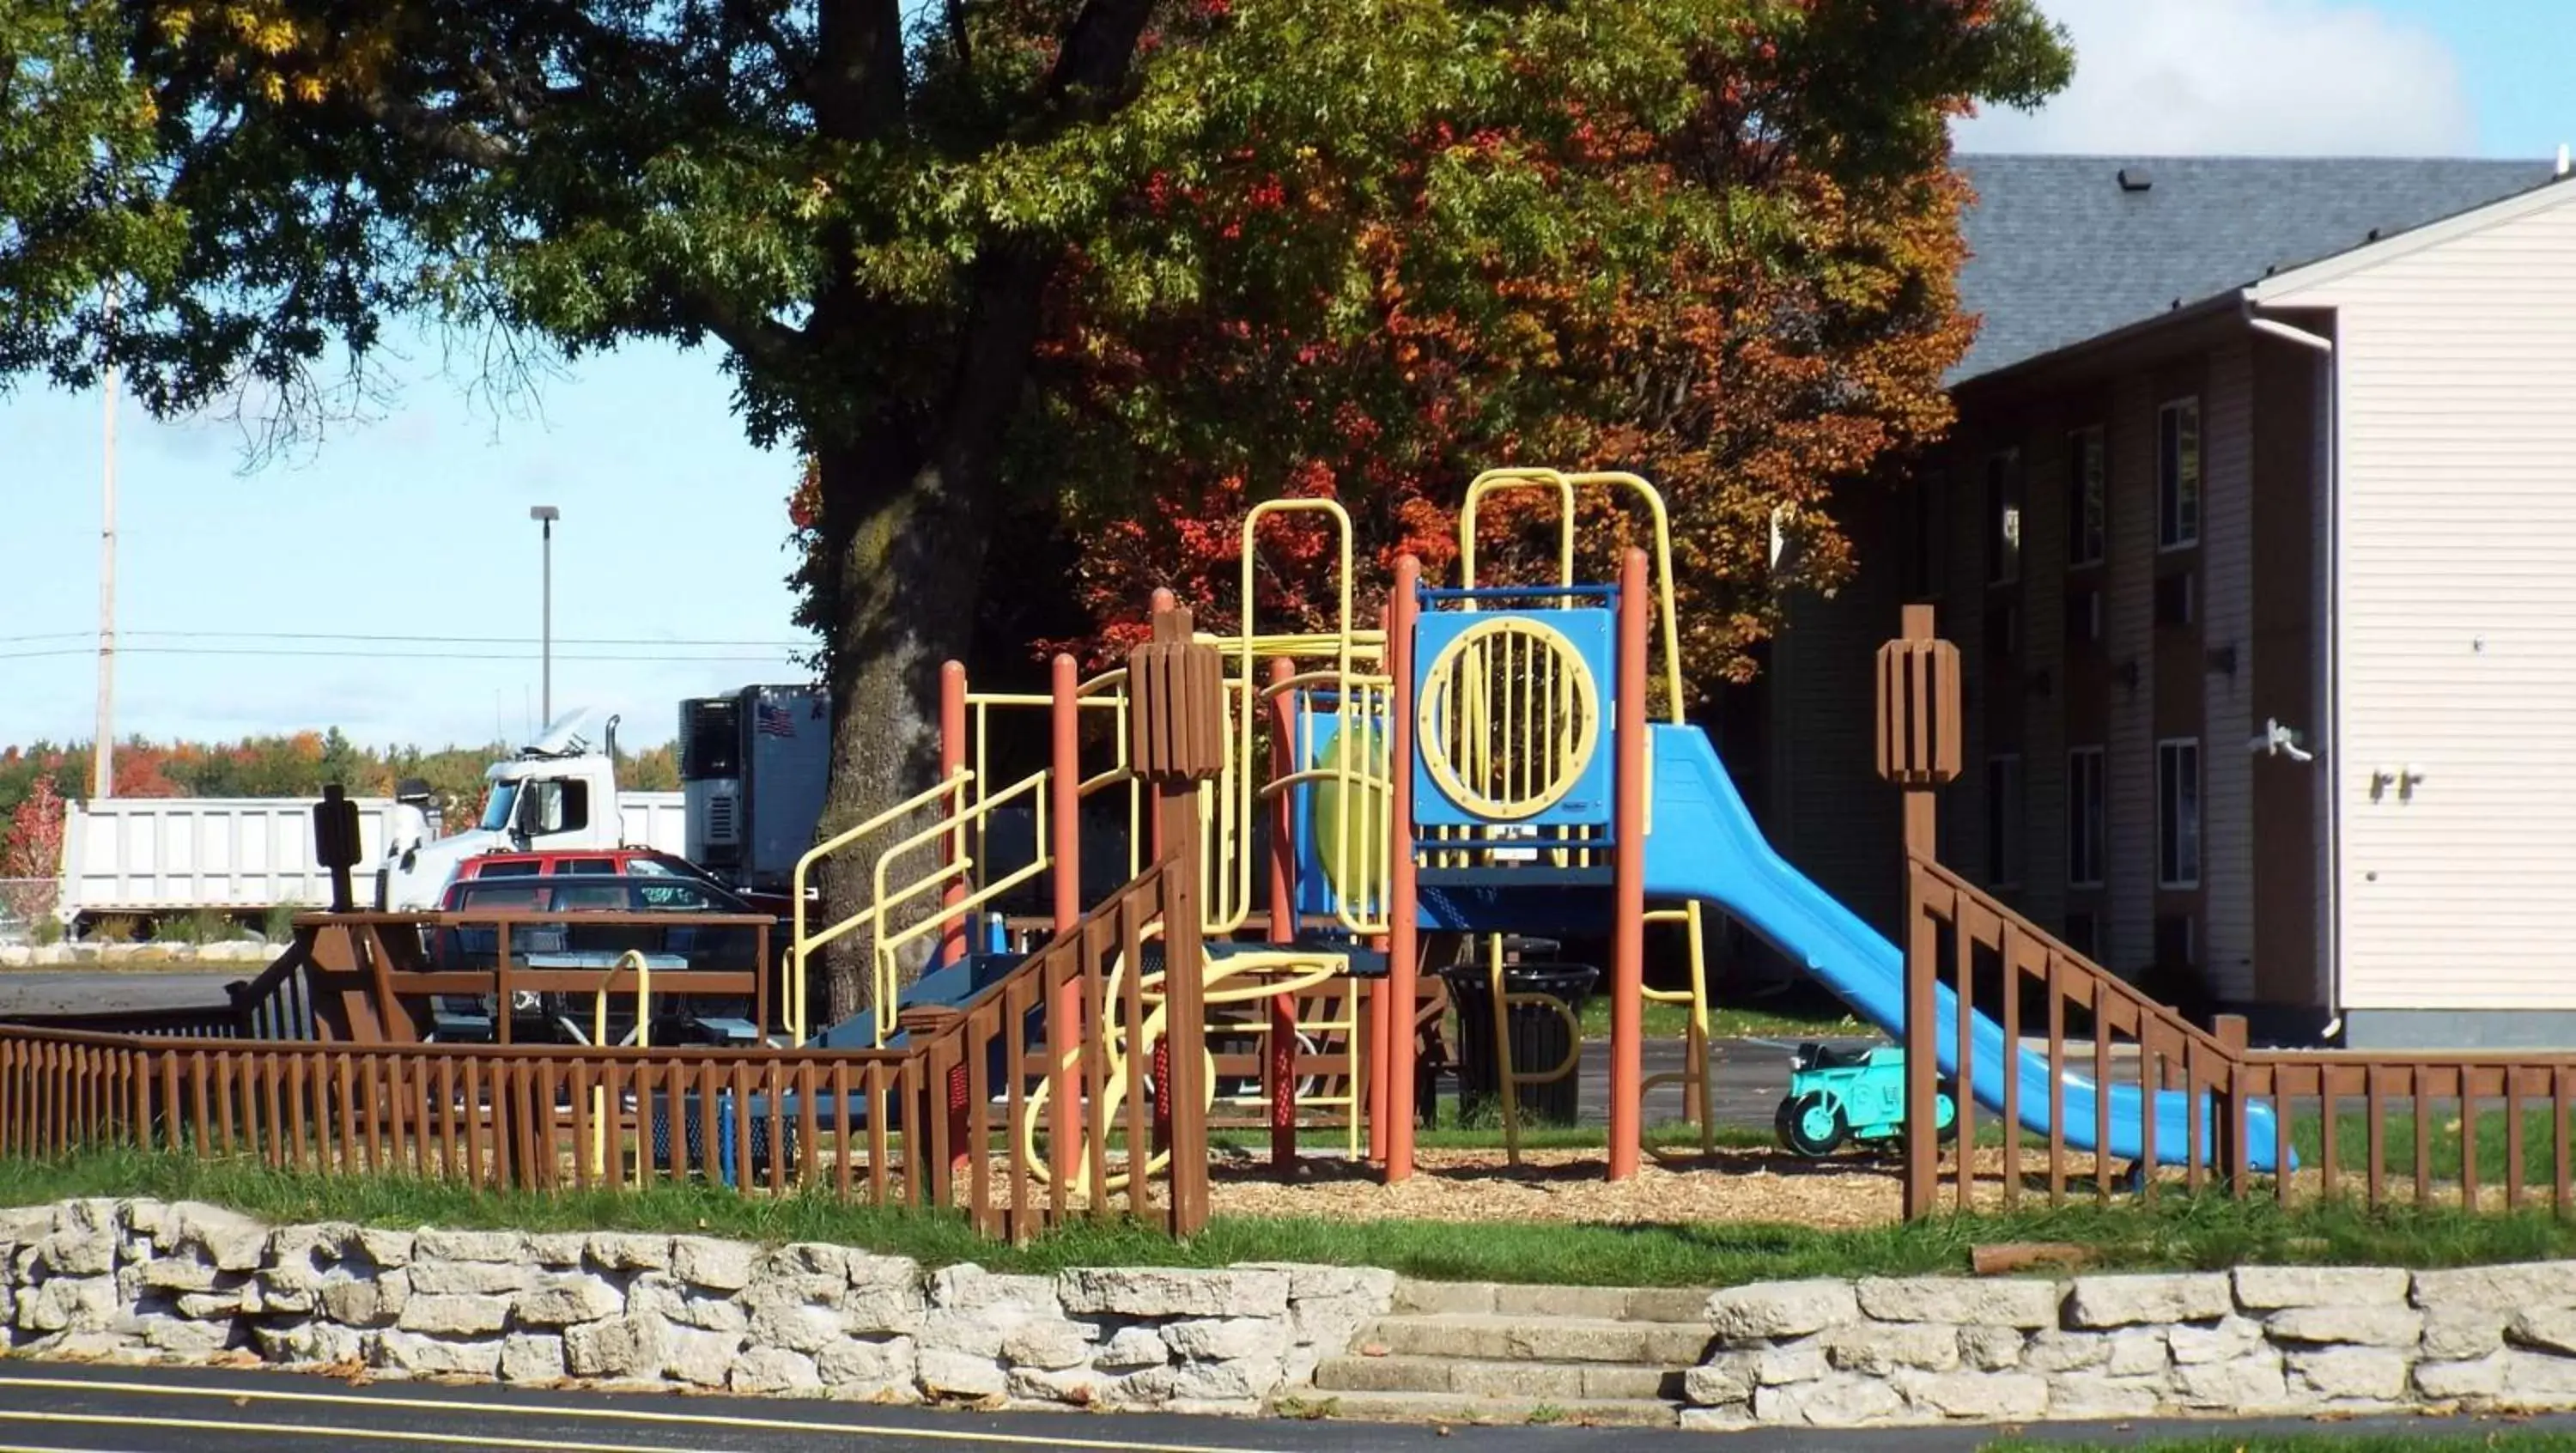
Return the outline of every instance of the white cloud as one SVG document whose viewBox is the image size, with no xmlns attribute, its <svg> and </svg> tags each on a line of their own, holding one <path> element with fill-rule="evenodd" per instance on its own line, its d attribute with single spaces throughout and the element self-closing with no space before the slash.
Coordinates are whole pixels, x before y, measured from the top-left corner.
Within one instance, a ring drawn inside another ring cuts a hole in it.
<svg viewBox="0 0 2576 1453">
<path fill-rule="evenodd" d="M 2128 154 L 2463 155 L 2474 152 L 2478 128 L 2456 58 L 2439 36 L 2364 5 L 2326 0 L 2044 0 L 2044 9 L 2070 32 L 2078 57 L 2073 84 L 2037 114 L 2000 109 L 1960 123 L 1955 133 L 1962 150 Z"/>
</svg>

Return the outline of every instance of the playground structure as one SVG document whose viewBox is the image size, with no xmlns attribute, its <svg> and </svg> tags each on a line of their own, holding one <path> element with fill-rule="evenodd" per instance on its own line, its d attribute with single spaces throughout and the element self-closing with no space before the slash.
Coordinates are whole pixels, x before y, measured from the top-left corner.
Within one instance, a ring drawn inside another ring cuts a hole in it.
<svg viewBox="0 0 2576 1453">
<path fill-rule="evenodd" d="M 1933 796 L 1958 771 L 1957 657 L 1918 611 L 1880 657 L 1878 772 L 1905 794 L 1908 905 L 1898 947 L 1771 851 L 1705 735 L 1684 722 L 1668 524 L 1644 479 L 1524 469 L 1478 477 L 1461 509 L 1460 584 L 1428 587 L 1403 559 L 1378 622 L 1356 617 L 1351 521 L 1329 500 L 1274 500 L 1248 515 L 1234 633 L 1204 633 L 1168 598 L 1125 666 L 1085 679 L 1061 657 L 1042 696 L 975 692 L 956 666 L 942 676 L 942 775 L 926 792 L 818 843 L 799 865 L 788 974 L 671 969 L 632 954 L 603 969 L 513 962 L 514 914 L 329 914 L 300 918 L 295 942 L 268 972 L 209 1009 L 0 1024 L 0 1153 L 51 1153 L 108 1141 L 346 1172 L 396 1168 L 502 1186 L 619 1185 L 692 1175 L 750 1190 L 826 1187 L 847 1198 L 963 1209 L 990 1235 L 1022 1237 L 1060 1216 L 1131 1211 L 1188 1233 L 1208 1216 L 1210 1123 L 1232 1116 L 1266 1128 L 1278 1172 L 1324 1135 L 1395 1183 L 1414 1174 L 1421 1046 L 1440 1021 L 1433 946 L 1486 966 L 1499 1004 L 1504 935 L 1602 936 L 1611 943 L 1607 1176 L 1638 1173 L 1648 1095 L 1669 1088 L 1708 1147 L 1706 915 L 1722 912 L 1787 955 L 1904 1046 L 1903 1134 L 1907 1212 L 1930 1214 L 1948 1174 L 1961 1207 L 1974 1204 L 1981 1109 L 1999 1118 L 2010 1202 L 2037 1152 L 2051 1199 L 2069 1194 L 2071 1156 L 2089 1155 L 2098 1195 L 2180 1178 L 2249 1194 L 2262 1174 L 2286 1197 L 2302 1179 L 2291 1120 L 2312 1115 L 2320 1190 L 2334 1194 L 2348 1134 L 2367 1137 L 2367 1194 L 2383 1195 L 2390 1116 L 2414 1116 L 2415 1196 L 2481 1195 L 2473 1114 L 2455 1180 L 2437 1180 L 2431 1158 L 2442 1101 L 2505 1104 L 2506 1202 L 2525 1198 L 2526 1106 L 2551 1110 L 2557 1203 L 2572 1209 L 2568 1132 L 2576 1059 L 2319 1055 L 2250 1050 L 2237 1022 L 2197 1027 L 2071 951 L 1938 863 Z M 1336 535 L 1335 617 L 1320 631 L 1264 630 L 1257 575 L 1262 532 L 1298 515 Z M 425 1033 L 438 996 L 592 995 L 590 1043 L 510 1044 L 445 1044 Z M 1660 1083 L 1642 1075 L 1645 926 L 1660 920 L 1685 929 L 1686 1069 Z M 1523 532 L 1553 504 L 1556 551 L 1535 580 L 1479 576 L 1485 513 L 1510 498 Z M 696 996 L 748 999 L 769 1043 L 746 1047 L 662 1043 L 647 1029 Z M 1586 490 L 1620 501 L 1652 548 L 1624 550 L 1615 580 L 1579 579 L 1576 523 Z M 808 968 L 835 942 L 865 942 L 873 1002 L 841 1023 L 818 1023 Z M 1123 886 L 1085 904 L 1080 823 L 1088 811 L 1127 821 Z M 995 721 L 1042 713 L 1048 763 L 1007 783 L 993 780 Z M 801 888 L 820 872 L 857 863 L 873 891 L 854 911 L 809 921 Z M 434 965 L 422 944 L 463 922 L 491 928 L 500 950 L 490 969 Z M 1025 951 L 990 933 L 996 907 L 1044 884 L 1046 940 Z M 1032 860 L 991 870 L 994 815 L 1024 807 L 1039 821 Z M 1513 1065 L 1499 1043 L 1508 1137 L 1513 1087 L 1569 1068 Z M 326 825 L 316 835 L 339 869 L 356 860 L 354 829 Z M 609 1000 L 631 993 L 633 1033 L 611 1035 Z M 2367 1102 L 2365 1130 L 2338 1129 L 2350 1100 Z M 637 926 L 701 921 L 639 913 Z"/>
</svg>

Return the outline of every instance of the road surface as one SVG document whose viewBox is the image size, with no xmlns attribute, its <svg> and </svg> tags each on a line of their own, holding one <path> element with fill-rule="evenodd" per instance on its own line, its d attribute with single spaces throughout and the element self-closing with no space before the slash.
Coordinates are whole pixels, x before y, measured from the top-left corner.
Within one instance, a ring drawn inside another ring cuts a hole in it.
<svg viewBox="0 0 2576 1453">
<path fill-rule="evenodd" d="M 216 970 L 180 970 L 12 969 L 0 973 L 0 1015 L 105 1012 L 223 1004 L 225 985 L 255 978 L 263 966 L 241 963 Z"/>
<path fill-rule="evenodd" d="M 306 1374 L 33 1363 L 0 1361 L 0 1453 L 394 1453 L 404 1449 L 557 1450 L 561 1453 L 1063 1453 L 1454 1453 L 1607 1453 L 1619 1449 L 1718 1449 L 1728 1453 L 1972 1453 L 1998 1438 L 2000 1429 L 1969 1427 L 1851 1431 L 1759 1431 L 1737 1434 L 1561 1427 L 1438 1427 L 1331 1421 L 1248 1420 L 1137 1414 L 975 1413 L 794 1400 L 480 1389 L 379 1381 L 362 1386 Z M 2137 1423 L 2066 1425 L 2063 1436 L 2094 1446 L 2128 1446 L 2154 1438 L 2224 1438 L 2263 1432 L 2328 1436 L 2456 1434 L 2473 1450 L 2495 1422 L 2409 1418 L 2333 1422 Z M 2576 1430 L 2576 1418 L 2518 1420 L 2510 1426 Z"/>
</svg>

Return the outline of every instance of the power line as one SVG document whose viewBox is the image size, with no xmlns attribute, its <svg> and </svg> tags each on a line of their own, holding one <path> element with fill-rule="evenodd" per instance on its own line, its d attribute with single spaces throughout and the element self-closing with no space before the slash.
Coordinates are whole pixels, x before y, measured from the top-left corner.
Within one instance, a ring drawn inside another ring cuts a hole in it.
<svg viewBox="0 0 2576 1453">
<path fill-rule="evenodd" d="M 352 650 L 266 647 L 152 646 L 120 646 L 120 654 L 150 654 L 192 657 L 321 658 L 353 658 L 389 661 L 437 660 L 534 662 L 539 658 L 536 653 Z M 556 653 L 559 660 L 680 664 L 740 662 L 778 662 L 795 647 L 782 647 L 770 652 L 711 654 L 595 653 Z M 90 655 L 88 647 L 0 653 L 0 660 Z"/>
<path fill-rule="evenodd" d="M 156 639 L 351 642 L 382 644 L 468 645 L 541 645 L 537 637 L 425 635 L 362 633 L 171 630 L 128 630 L 119 631 L 120 638 L 147 637 Z M 813 640 L 657 638 L 556 638 L 559 645 L 800 650 L 813 648 Z M 88 639 L 96 632 L 83 631 L 0 637 L 0 644 L 57 640 Z"/>
<path fill-rule="evenodd" d="M 467 636 L 308 632 L 128 630 L 122 635 L 177 639 L 221 639 L 370 642 L 387 643 L 511 645 L 539 645 L 539 638 L 511 636 Z M 813 642 L 764 639 L 628 638 L 558 638 L 556 644 L 631 646 L 658 646 L 805 649 Z"/>
</svg>

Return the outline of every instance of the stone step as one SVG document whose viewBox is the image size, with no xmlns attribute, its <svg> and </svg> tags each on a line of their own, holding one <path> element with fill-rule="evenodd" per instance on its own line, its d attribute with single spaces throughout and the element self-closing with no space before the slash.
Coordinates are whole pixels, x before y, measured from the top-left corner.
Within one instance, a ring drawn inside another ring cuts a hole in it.
<svg viewBox="0 0 2576 1453">
<path fill-rule="evenodd" d="M 1315 1371 L 1315 1387 L 1328 1392 L 1420 1392 L 1569 1400 L 1632 1400 L 1679 1399 L 1683 1393 L 1684 1368 L 1615 1363 L 1488 1361 L 1460 1358 L 1389 1355 L 1384 1357 L 1341 1357 L 1323 1361 Z"/>
<path fill-rule="evenodd" d="M 1691 1288 L 1582 1287 L 1404 1280 L 1395 1287 L 1391 1309 L 1396 1314 L 1490 1314 L 1526 1317 L 1568 1317 L 1672 1323 L 1696 1323 L 1705 1321 L 1710 1290 Z"/>
<path fill-rule="evenodd" d="M 1468 1312 L 1389 1315 L 1373 1322 L 1354 1340 L 1354 1349 L 1390 1356 L 1518 1362 L 1630 1363 L 1662 1368 L 1697 1365 L 1703 1361 L 1715 1336 L 1707 1324 L 1637 1321 L 1602 1318 Z"/>
<path fill-rule="evenodd" d="M 1523 1396 L 1491 1397 L 1454 1393 L 1352 1391 L 1303 1395 L 1293 1404 L 1282 1403 L 1279 1412 L 1364 1421 L 1481 1424 L 1675 1427 L 1679 1421 L 1679 1404 L 1658 1399 L 1552 1399 Z"/>
</svg>

